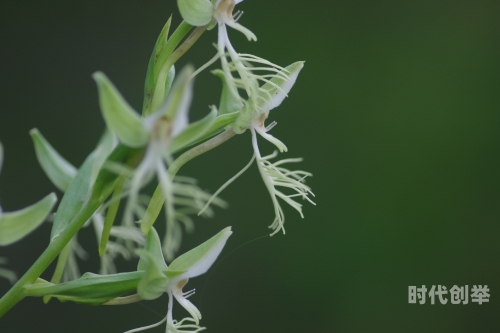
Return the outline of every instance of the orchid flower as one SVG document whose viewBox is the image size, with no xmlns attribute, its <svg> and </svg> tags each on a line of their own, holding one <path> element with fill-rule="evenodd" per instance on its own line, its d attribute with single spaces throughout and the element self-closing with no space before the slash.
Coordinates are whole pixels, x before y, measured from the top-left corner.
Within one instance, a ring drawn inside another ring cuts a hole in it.
<svg viewBox="0 0 500 333">
<path fill-rule="evenodd" d="M 188 65 L 179 75 L 172 87 L 166 100 L 160 109 L 144 118 L 140 117 L 123 98 L 103 73 L 95 73 L 93 78 L 97 81 L 100 97 L 100 103 L 104 118 L 108 126 L 117 136 L 122 143 L 131 147 L 146 147 L 143 159 L 134 171 L 115 165 L 110 167 L 130 176 L 129 186 L 123 191 L 129 196 L 124 212 L 124 222 L 125 226 L 131 226 L 136 219 L 140 222 L 146 213 L 145 205 L 140 199 L 139 191 L 148 183 L 155 174 L 165 198 L 165 210 L 167 227 L 164 244 L 164 252 L 169 260 L 173 259 L 175 251 L 179 249 L 182 232 L 181 224 L 185 226 L 188 231 L 192 228 L 192 222 L 187 213 L 198 211 L 211 196 L 198 188 L 192 178 L 182 177 L 171 178 L 167 166 L 172 163 L 171 146 L 179 146 L 178 142 L 186 139 L 183 135 L 186 131 L 192 139 L 197 137 L 188 131 L 198 123 L 189 124 L 188 114 L 192 96 L 192 80 L 189 79 L 193 71 Z M 213 110 L 206 118 L 213 122 L 216 116 L 217 110 Z M 140 227 L 145 233 L 149 232 L 150 226 Z M 220 201 L 215 203 L 219 205 L 224 204 Z M 175 206 L 182 207 L 177 210 Z"/>
<path fill-rule="evenodd" d="M 231 44 L 227 30 L 227 26 L 239 31 L 245 35 L 250 42 L 258 40 L 254 33 L 237 22 L 241 17 L 244 12 L 238 11 L 233 16 L 233 10 L 236 4 L 240 3 L 243 0 L 214 0 L 211 2 L 208 0 L 178 0 L 179 9 L 184 19 L 189 23 L 196 26 L 202 26 L 214 21 L 218 27 L 217 55 L 198 69 L 192 76 L 193 77 L 220 58 L 224 77 L 231 95 L 236 101 L 235 105 L 240 105 L 231 111 L 239 111 L 244 105 L 249 104 L 249 108 L 253 109 L 257 106 L 259 97 L 259 82 L 269 82 L 269 78 L 278 73 L 284 74 L 283 68 L 255 55 L 238 53 Z M 247 99 L 241 96 L 238 89 L 244 90 L 247 96 Z M 233 76 L 233 73 L 237 73 L 238 77 Z"/>
<path fill-rule="evenodd" d="M 148 235 L 146 245 L 138 265 L 138 270 L 144 270 L 144 274 L 138 285 L 138 293 L 141 298 L 148 300 L 156 299 L 164 293 L 168 293 L 168 307 L 167 314 L 163 320 L 155 324 L 128 331 L 126 333 L 143 331 L 160 325 L 167 321 L 166 333 L 199 332 L 205 328 L 198 326 L 202 315 L 196 306 L 187 299 L 194 294 L 194 290 L 183 292 L 183 287 L 187 284 L 189 279 L 204 274 L 213 264 L 221 252 L 232 232 L 230 227 L 224 229 L 207 241 L 177 258 L 167 267 L 162 254 L 160 241 L 154 227 Z M 173 314 L 174 298 L 186 309 L 191 316 L 180 321 L 174 321 Z"/>
<path fill-rule="evenodd" d="M 271 110 L 279 106 L 293 86 L 303 66 L 303 62 L 296 62 L 274 75 L 263 85 L 259 87 L 255 107 L 251 108 L 249 103 L 241 110 L 233 128 L 236 132 L 250 129 L 252 137 L 252 145 L 255 153 L 252 159 L 239 173 L 224 184 L 219 190 L 214 193 L 214 198 L 225 188 L 250 167 L 255 158 L 259 171 L 272 200 L 276 217 L 270 227 L 273 231 L 272 236 L 280 230 L 285 231 L 283 226 L 285 219 L 284 213 L 279 202 L 278 198 L 283 200 L 299 212 L 303 218 L 302 205 L 293 199 L 297 196 L 314 204 L 309 195 L 315 196 L 310 188 L 304 184 L 306 177 L 312 176 L 312 174 L 301 170 L 291 171 L 283 167 L 283 164 L 299 162 L 303 160 L 299 158 L 286 159 L 272 163 L 271 160 L 277 156 L 277 152 L 268 156 L 262 156 L 258 145 L 257 133 L 265 139 L 272 143 L 282 152 L 287 152 L 287 147 L 281 141 L 268 133 L 276 124 L 276 121 L 265 127 L 265 122 Z M 286 194 L 276 188 L 279 187 L 287 189 L 295 193 Z M 228 89 L 226 84 L 222 89 Z M 206 208 L 211 203 L 209 199 Z M 204 212 L 203 208 L 200 213 Z"/>
</svg>

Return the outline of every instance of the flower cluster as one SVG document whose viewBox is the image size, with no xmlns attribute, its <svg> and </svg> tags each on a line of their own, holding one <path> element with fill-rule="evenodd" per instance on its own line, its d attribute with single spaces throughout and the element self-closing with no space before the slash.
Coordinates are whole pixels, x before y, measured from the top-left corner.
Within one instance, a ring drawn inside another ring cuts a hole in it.
<svg viewBox="0 0 500 333">
<path fill-rule="evenodd" d="M 284 230 L 285 215 L 280 203 L 285 201 L 303 217 L 301 200 L 315 204 L 310 197 L 315 195 L 304 181 L 313 174 L 305 171 L 287 169 L 288 165 L 303 161 L 299 158 L 274 159 L 288 150 L 282 141 L 270 134 L 276 123 L 265 124 L 271 110 L 279 106 L 290 91 L 304 65 L 302 61 L 283 67 L 257 56 L 236 51 L 230 41 L 228 27 L 243 33 L 249 41 L 257 41 L 255 34 L 239 23 L 243 13 L 232 11 L 241 0 L 178 0 L 179 9 L 185 21 L 169 36 L 170 19 L 160 33 L 148 66 L 142 115 L 135 111 L 104 73 L 98 72 L 93 75 L 97 85 L 100 108 L 107 128 L 96 146 L 78 169 L 60 155 L 35 128 L 31 132 L 38 160 L 49 179 L 64 194 L 53 220 L 48 250 L 43 253 L 36 270 L 28 271 L 7 297 L 0 300 L 0 316 L 10 307 L 25 296 L 43 297 L 46 303 L 50 298 L 92 305 L 118 305 L 157 298 L 166 293 L 169 297 L 166 317 L 158 323 L 127 331 L 138 332 L 166 323 L 166 333 L 197 332 L 206 329 L 200 326 L 201 313 L 189 298 L 195 291 L 182 291 L 189 280 L 207 272 L 220 254 L 232 232 L 229 226 L 202 244 L 178 257 L 183 231 L 193 231 L 193 214 L 213 216 L 211 205 L 225 207 L 226 203 L 218 197 L 221 191 L 234 181 L 255 162 L 273 203 L 275 216 L 270 226 L 272 235 Z M 249 163 L 212 195 L 202 190 L 193 178 L 177 175 L 177 171 L 187 162 L 248 129 L 254 153 Z M 10 244 L 22 238 L 47 219 L 56 201 L 55 194 L 50 194 L 36 204 L 16 212 L 4 213 L 0 210 L 0 246 Z M 194 77 L 220 59 L 220 68 L 211 71 L 223 81 L 219 107 L 211 106 L 207 115 L 195 122 L 189 122 L 189 111 L 193 95 Z M 176 73 L 174 64 L 192 45 L 205 30 L 217 26 L 218 31 L 215 56 L 197 70 L 189 65 Z M 101 263 L 98 275 L 88 272 L 81 276 L 77 261 L 92 255 L 81 247 L 77 239 L 79 229 L 90 225 L 94 226 Z M 119 273 L 116 261 L 120 257 L 129 260 L 138 258 L 137 271 Z M 258 143 L 259 135 L 279 149 L 270 155 L 262 156 Z M 50 282 L 39 278 L 42 266 L 47 267 L 57 256 L 57 265 Z M 153 225 L 163 207 L 165 215 L 165 230 L 162 242 Z M 191 316 L 178 321 L 173 315 L 174 298 Z M 158 186 L 152 195 L 144 194 L 144 190 L 151 182 Z M 14 281 L 13 273 L 0 268 L 0 275 Z M 3 162 L 3 149 L 0 144 L 0 170 Z M 184 38 L 192 27 L 196 27 L 188 38 Z M 6 262 L 0 257 L 0 265 Z"/>
</svg>

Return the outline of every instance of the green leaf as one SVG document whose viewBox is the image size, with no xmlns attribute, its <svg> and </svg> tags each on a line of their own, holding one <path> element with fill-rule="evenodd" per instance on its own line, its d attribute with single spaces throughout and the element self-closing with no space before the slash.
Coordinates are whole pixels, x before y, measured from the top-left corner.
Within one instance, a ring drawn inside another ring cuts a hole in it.
<svg viewBox="0 0 500 333">
<path fill-rule="evenodd" d="M 61 201 L 53 225 L 51 235 L 51 241 L 60 234 L 77 214 L 88 197 L 98 173 L 112 149 L 112 137 L 107 131 L 95 150 L 87 157 L 68 187 L 66 192 Z"/>
<path fill-rule="evenodd" d="M 120 141 L 129 146 L 134 148 L 145 146 L 149 139 L 149 132 L 145 127 L 141 118 L 125 100 L 116 88 L 106 76 L 103 72 L 95 72 L 93 77 L 97 84 L 99 93 L 99 100 L 102 113 L 108 128 L 116 134 Z"/>
<path fill-rule="evenodd" d="M 26 296 L 38 297 L 47 296 L 56 297 L 63 301 L 71 301 L 80 303 L 93 304 L 97 305 L 135 290 L 144 273 L 142 272 L 129 272 L 106 275 L 101 275 L 90 273 L 86 273 L 80 278 L 76 280 L 60 284 L 53 284 L 39 279 L 37 283 L 27 285 L 24 287 Z"/>
<path fill-rule="evenodd" d="M 152 259 L 160 270 L 166 270 L 167 266 L 165 262 L 161 245 L 161 241 L 155 228 L 151 228 L 149 233 L 147 234 L 146 243 L 144 247 L 144 252 L 148 253 L 150 259 Z M 144 260 L 148 260 L 146 257 L 141 255 L 138 265 L 137 271 L 145 270 L 147 269 L 148 263 Z"/>
<path fill-rule="evenodd" d="M 168 277 L 172 277 L 172 275 L 179 275 L 179 272 L 183 272 L 181 278 L 191 278 L 205 273 L 213 264 L 224 247 L 227 240 L 232 233 L 231 227 L 227 227 L 207 241 L 195 248 L 185 253 L 177 258 L 171 263 L 166 272 Z"/>
<path fill-rule="evenodd" d="M 226 114 L 240 111 L 244 106 L 240 98 L 236 98 L 231 92 L 226 80 L 224 72 L 218 69 L 211 72 L 219 77 L 222 81 L 223 85 L 220 102 L 219 107 L 219 114 L 222 115 Z"/>
<path fill-rule="evenodd" d="M 209 0 L 177 0 L 178 7 L 182 17 L 185 21 L 194 26 L 202 26 L 208 24 L 212 20 L 214 8 L 212 4 Z"/>
<path fill-rule="evenodd" d="M 214 106 L 210 113 L 199 121 L 190 124 L 183 130 L 181 134 L 174 138 L 170 147 L 171 151 L 176 151 L 183 148 L 188 146 L 204 135 L 214 122 L 217 116 L 217 110 Z"/>
<path fill-rule="evenodd" d="M 13 243 L 21 239 L 31 232 L 44 222 L 54 206 L 57 200 L 56 194 L 51 193 L 40 201 L 28 207 L 18 211 L 5 213 L 0 213 L 0 245 L 5 246 Z"/>
<path fill-rule="evenodd" d="M 77 172 L 76 168 L 61 156 L 50 144 L 36 128 L 30 131 L 31 136 L 33 141 L 37 158 L 42 168 L 48 177 L 57 188 L 64 192 L 68 187 L 70 183 L 75 176 Z"/>
</svg>

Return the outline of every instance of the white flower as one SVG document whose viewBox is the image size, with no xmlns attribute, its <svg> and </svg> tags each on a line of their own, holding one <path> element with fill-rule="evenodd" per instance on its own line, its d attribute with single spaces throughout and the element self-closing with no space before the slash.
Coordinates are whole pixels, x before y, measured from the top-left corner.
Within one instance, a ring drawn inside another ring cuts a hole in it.
<svg viewBox="0 0 500 333">
<path fill-rule="evenodd" d="M 145 217 L 147 200 L 141 200 L 140 190 L 156 175 L 164 200 L 167 226 L 164 247 L 164 251 L 168 260 L 173 259 L 175 251 L 179 248 L 182 234 L 181 224 L 188 230 L 192 229 L 192 222 L 188 215 L 192 212 L 197 212 L 203 206 L 210 196 L 197 187 L 193 179 L 185 177 L 178 177 L 172 180 L 167 168 L 173 161 L 170 147 L 181 142 L 185 144 L 195 139 L 199 133 L 189 132 L 189 126 L 188 114 L 193 92 L 191 76 L 193 72 L 192 66 L 186 66 L 178 76 L 170 90 L 165 102 L 158 110 L 144 118 L 140 117 L 123 98 L 103 73 L 94 74 L 99 90 L 101 109 L 109 129 L 114 132 L 121 142 L 131 147 L 146 147 L 144 154 L 141 161 L 134 171 L 119 165 L 108 165 L 109 168 L 130 178 L 122 194 L 128 195 L 127 203 L 124 212 L 124 225 L 130 227 Z M 212 111 L 206 118 L 213 122 L 216 116 L 216 112 Z M 145 224 L 140 228 L 147 234 L 151 225 Z M 185 130 L 194 136 L 190 139 L 183 135 Z M 208 123 L 203 118 L 198 122 Z M 215 203 L 221 205 L 222 201 Z"/>
<path fill-rule="evenodd" d="M 233 127 L 236 132 L 241 132 L 249 128 L 252 135 L 252 144 L 254 151 L 254 156 L 247 166 L 222 186 L 213 196 L 217 195 L 247 169 L 255 158 L 260 173 L 272 199 L 276 218 L 270 226 L 273 230 L 272 236 L 280 230 L 284 230 L 283 226 L 285 219 L 283 210 L 280 205 L 278 198 L 282 199 L 296 210 L 303 218 L 302 205 L 292 198 L 299 197 L 314 204 L 309 195 L 315 196 L 309 187 L 304 184 L 305 178 L 313 174 L 303 171 L 291 171 L 281 166 L 286 163 L 299 162 L 303 159 L 287 159 L 272 163 L 271 159 L 277 156 L 277 153 L 265 157 L 261 156 L 257 140 L 257 133 L 272 143 L 282 152 L 286 152 L 287 148 L 283 142 L 268 133 L 276 124 L 276 121 L 265 127 L 265 122 L 271 110 L 280 105 L 294 84 L 300 71 L 303 67 L 303 62 L 297 62 L 279 71 L 269 78 L 268 82 L 258 88 L 257 102 L 251 109 L 248 103 L 241 111 Z M 279 187 L 287 189 L 293 194 L 286 194 L 276 188 Z"/>
<path fill-rule="evenodd" d="M 168 309 L 166 317 L 158 323 L 151 325 L 128 331 L 126 333 L 138 332 L 158 326 L 166 321 L 167 323 L 167 333 L 188 332 L 199 332 L 205 328 L 199 326 L 199 322 L 202 316 L 198 309 L 188 298 L 194 294 L 194 290 L 183 292 L 183 287 L 188 283 L 189 279 L 204 274 L 211 267 L 221 252 L 232 232 L 230 227 L 224 229 L 207 241 L 177 258 L 167 267 L 162 255 L 160 241 L 154 228 L 152 228 L 147 240 L 145 249 L 148 249 L 141 256 L 141 260 L 138 268 L 145 271 L 143 277 L 139 283 L 138 288 L 138 295 L 145 299 L 154 299 L 160 296 L 165 292 L 168 294 Z M 174 297 L 189 313 L 192 318 L 185 318 L 178 322 L 173 319 L 173 315 Z"/>
</svg>

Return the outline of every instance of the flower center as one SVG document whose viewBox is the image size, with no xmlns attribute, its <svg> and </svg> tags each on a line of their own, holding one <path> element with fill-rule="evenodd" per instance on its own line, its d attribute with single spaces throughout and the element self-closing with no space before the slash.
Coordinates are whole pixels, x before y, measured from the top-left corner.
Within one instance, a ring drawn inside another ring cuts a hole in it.
<svg viewBox="0 0 500 333">
<path fill-rule="evenodd" d="M 232 13 L 235 6 L 235 1 L 233 0 L 220 0 L 215 9 L 216 13 L 225 21 L 231 21 L 233 20 Z"/>
<path fill-rule="evenodd" d="M 162 116 L 162 117 L 155 121 L 153 129 L 151 135 L 152 140 L 157 141 L 165 141 L 169 139 L 171 130 L 170 122 L 168 120 L 166 116 Z"/>
</svg>

